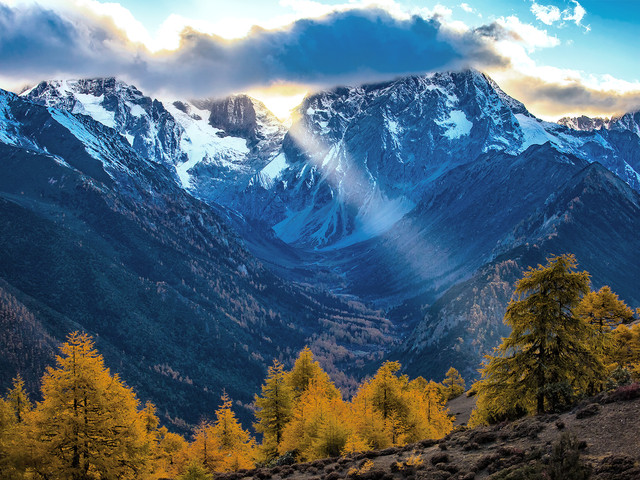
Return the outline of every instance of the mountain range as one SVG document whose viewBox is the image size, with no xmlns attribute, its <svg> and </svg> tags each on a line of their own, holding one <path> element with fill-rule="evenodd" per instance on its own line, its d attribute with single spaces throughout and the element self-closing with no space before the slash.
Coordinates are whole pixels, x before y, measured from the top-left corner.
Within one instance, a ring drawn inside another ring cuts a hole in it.
<svg viewBox="0 0 640 480">
<path fill-rule="evenodd" d="M 439 380 L 452 364 L 471 380 L 481 359 L 507 334 L 501 320 L 516 281 L 528 267 L 543 263 L 548 255 L 572 252 L 591 275 L 594 288 L 608 283 L 632 307 L 640 306 L 640 133 L 638 112 L 609 119 L 561 119 L 558 124 L 539 120 L 483 73 L 471 70 L 406 77 L 380 84 L 337 88 L 309 95 L 294 112 L 290 125 L 282 123 L 260 102 L 242 94 L 223 99 L 154 99 L 116 78 L 45 81 L 19 95 L 0 91 L 0 306 L 7 329 L 0 339 L 6 383 L 18 370 L 34 384 L 61 339 L 73 328 L 94 333 L 109 365 L 135 387 L 142 397 L 156 402 L 164 419 L 181 429 L 213 410 L 224 387 L 241 406 L 249 405 L 273 357 L 288 363 L 302 346 L 309 344 L 330 373 L 346 372 L 336 381 L 348 390 L 384 358 L 400 359 L 409 373 Z"/>
</svg>

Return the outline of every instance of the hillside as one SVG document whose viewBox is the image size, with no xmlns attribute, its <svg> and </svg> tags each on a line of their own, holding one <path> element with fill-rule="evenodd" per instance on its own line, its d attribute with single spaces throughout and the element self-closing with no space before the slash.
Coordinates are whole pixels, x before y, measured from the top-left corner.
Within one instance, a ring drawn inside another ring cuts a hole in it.
<svg viewBox="0 0 640 480">
<path fill-rule="evenodd" d="M 640 138 L 634 128 L 580 131 L 538 119 L 482 72 L 467 70 L 405 77 L 389 82 L 336 88 L 312 94 L 302 102 L 290 128 L 278 121 L 261 103 L 243 94 L 221 99 L 159 100 L 115 78 L 46 81 L 18 96 L 0 91 L 0 275 L 8 318 L 27 318 L 30 331 L 17 324 L 3 339 L 2 389 L 19 370 L 32 388 L 67 332 L 80 328 L 94 335 L 110 366 L 118 370 L 143 398 L 157 402 L 163 420 L 183 431 L 209 414 L 226 386 L 247 426 L 252 399 L 274 358 L 289 364 L 294 354 L 307 344 L 346 394 L 383 359 L 400 360 L 409 375 L 438 379 L 453 365 L 469 380 L 476 378 L 479 361 L 507 332 L 501 320 L 516 278 L 552 254 L 575 253 L 580 267 L 590 271 L 594 288 L 607 284 L 634 308 L 640 306 L 638 257 Z M 16 337 L 26 340 L 26 359 L 15 355 Z"/>
<path fill-rule="evenodd" d="M 537 468 L 548 468 L 578 452 L 581 460 L 591 471 L 593 480 L 634 480 L 640 477 L 640 447 L 637 440 L 640 433 L 640 427 L 635 420 L 640 414 L 640 385 L 634 384 L 612 393 L 587 400 L 569 412 L 524 418 L 510 423 L 503 423 L 490 427 L 457 430 L 438 441 L 428 440 L 398 448 L 367 452 L 346 458 L 333 458 L 300 464 L 217 475 L 217 479 L 224 480 L 259 479 L 263 480 L 306 479 L 369 479 L 373 480 L 412 479 L 470 480 L 477 479 L 539 479 L 548 478 L 539 472 L 535 474 Z M 577 439 L 576 448 L 554 453 L 554 447 L 567 432 Z M 569 473 L 565 463 L 556 479 L 568 478 Z"/>
</svg>

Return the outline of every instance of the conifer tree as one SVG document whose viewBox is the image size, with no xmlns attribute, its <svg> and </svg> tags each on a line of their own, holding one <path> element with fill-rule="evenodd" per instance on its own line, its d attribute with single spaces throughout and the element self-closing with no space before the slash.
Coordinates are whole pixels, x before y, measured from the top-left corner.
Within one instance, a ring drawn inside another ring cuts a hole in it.
<svg viewBox="0 0 640 480">
<path fill-rule="evenodd" d="M 31 411 L 33 407 L 24 388 L 24 382 L 19 373 L 16 378 L 13 379 L 13 387 L 8 391 L 7 399 L 12 409 L 18 423 L 23 422 L 27 413 Z"/>
<path fill-rule="evenodd" d="M 610 287 L 605 285 L 598 292 L 592 291 L 583 297 L 576 309 L 576 314 L 595 328 L 598 333 L 610 332 L 614 328 L 622 323 L 627 323 L 633 321 L 633 312 L 623 301 L 618 298 L 618 295 L 611 291 Z"/>
<path fill-rule="evenodd" d="M 112 375 L 95 349 L 92 340 L 88 335 L 75 332 L 70 334 L 61 348 L 62 355 L 56 358 L 57 366 L 48 368 L 42 380 L 42 393 L 43 399 L 29 415 L 27 421 L 34 436 L 34 447 L 39 455 L 34 467 L 43 477 L 64 480 L 82 480 L 92 478 L 140 479 L 146 476 L 148 469 L 148 458 L 145 429 L 138 411 L 138 401 L 131 389 L 125 386 L 117 375 Z"/>
<path fill-rule="evenodd" d="M 352 412 L 354 431 L 369 445 L 376 449 L 385 448 L 391 445 L 399 445 L 428 438 L 438 438 L 447 434 L 452 429 L 452 422 L 441 399 L 439 385 L 434 382 L 428 382 L 420 377 L 410 382 L 406 376 L 396 376 L 401 367 L 398 362 L 387 362 L 382 365 L 373 378 L 362 385 L 352 401 Z"/>
<path fill-rule="evenodd" d="M 193 442 L 189 445 L 188 452 L 188 457 L 190 461 L 190 465 L 196 463 L 202 467 L 205 471 L 213 474 L 222 462 L 221 452 L 219 451 L 214 432 L 214 427 L 209 421 L 201 421 L 195 429 Z"/>
<path fill-rule="evenodd" d="M 292 398 L 294 403 L 308 387 L 312 380 L 320 381 L 327 388 L 329 395 L 340 395 L 335 386 L 331 381 L 328 375 L 322 368 L 318 362 L 314 360 L 313 354 L 309 347 L 305 346 L 296 360 L 292 369 L 286 376 L 288 384 L 292 392 Z"/>
<path fill-rule="evenodd" d="M 321 377 L 312 379 L 306 390 L 302 393 L 293 410 L 291 418 L 284 430 L 280 453 L 291 451 L 299 451 L 299 458 L 304 461 L 339 455 L 343 449 L 350 433 L 348 428 L 347 407 L 340 396 L 335 395 L 327 386 Z"/>
<path fill-rule="evenodd" d="M 354 431 L 351 434 L 357 436 L 354 441 L 362 440 L 371 449 L 383 449 L 392 445 L 392 436 L 385 424 L 385 419 L 382 414 L 374 405 L 372 394 L 371 379 L 362 383 L 350 404 L 351 416 Z"/>
<path fill-rule="evenodd" d="M 266 459 L 271 459 L 277 457 L 278 447 L 281 442 L 284 429 L 291 416 L 292 404 L 292 391 L 286 380 L 286 375 L 282 364 L 275 359 L 273 365 L 269 367 L 267 377 L 260 396 L 255 397 L 256 410 L 255 414 L 257 421 L 254 425 L 256 431 L 263 434 L 262 450 Z"/>
<path fill-rule="evenodd" d="M 160 436 L 157 459 L 158 465 L 156 469 L 159 478 L 165 477 L 172 478 L 177 477 L 179 473 L 183 471 L 188 462 L 188 443 L 182 436 L 168 431 L 166 427 L 159 428 Z"/>
<path fill-rule="evenodd" d="M 9 402 L 0 397 L 0 472 L 6 472 L 4 475 L 14 474 L 15 470 L 14 467 L 13 450 L 17 427 L 17 422 L 14 411 Z M 0 478 L 4 477 L 0 474 Z M 5 478 L 12 478 L 8 476 Z"/>
<path fill-rule="evenodd" d="M 573 255 L 549 257 L 547 265 L 529 269 L 517 283 L 514 297 L 509 303 L 504 322 L 511 327 L 511 333 L 496 350 L 482 371 L 477 407 L 473 420 L 477 423 L 490 422 L 527 412 L 543 413 L 555 409 L 569 400 L 572 394 L 583 391 L 589 383 L 603 374 L 603 365 L 589 347 L 589 337 L 591 330 L 574 312 L 582 296 L 589 292 L 589 273 L 575 271 L 577 263 Z"/>
<path fill-rule="evenodd" d="M 634 381 L 640 381 L 640 324 L 635 324 L 631 326 L 619 325 L 613 332 L 613 341 L 614 347 L 610 349 L 606 360 L 611 363 L 615 363 L 618 368 L 628 369 Z"/>
<path fill-rule="evenodd" d="M 461 375 L 455 368 L 451 367 L 446 373 L 445 378 L 442 383 L 444 388 L 444 393 L 446 400 L 450 400 L 456 398 L 464 393 L 465 389 L 465 382 Z"/>
<path fill-rule="evenodd" d="M 217 448 L 221 455 L 221 460 L 220 465 L 216 467 L 216 471 L 237 471 L 238 469 L 251 468 L 255 465 L 254 461 L 255 451 L 255 441 L 246 430 L 243 429 L 232 410 L 232 401 L 225 392 L 222 397 L 223 404 L 216 412 L 216 420 L 211 432 L 213 436 L 215 448 Z"/>
</svg>

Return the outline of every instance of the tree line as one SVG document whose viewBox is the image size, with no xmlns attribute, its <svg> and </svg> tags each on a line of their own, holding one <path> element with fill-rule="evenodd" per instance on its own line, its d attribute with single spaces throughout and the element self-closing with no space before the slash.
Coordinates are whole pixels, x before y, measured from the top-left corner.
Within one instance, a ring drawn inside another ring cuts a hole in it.
<svg viewBox="0 0 640 480">
<path fill-rule="evenodd" d="M 473 385 L 471 391 L 479 396 L 469 425 L 489 424 L 516 418 L 524 415 L 560 411 L 574 404 L 577 399 L 635 381 L 640 381 L 640 324 L 625 325 L 634 322 L 634 313 L 607 285 L 596 291 L 590 291 L 590 274 L 585 271 L 577 271 L 577 261 L 572 254 L 548 257 L 546 265 L 530 268 L 516 284 L 515 293 L 507 308 L 504 320 L 511 328 L 511 332 L 485 361 L 481 369 L 481 379 Z M 640 308 L 635 313 L 640 316 Z"/>
<path fill-rule="evenodd" d="M 400 363 L 387 360 L 372 377 L 362 382 L 354 396 L 347 401 L 307 348 L 302 350 L 290 370 L 274 359 L 260 392 L 255 397 L 255 431 L 262 436 L 260 442 L 240 424 L 234 413 L 232 400 L 224 393 L 212 420 L 199 423 L 188 440 L 160 425 L 153 403 L 141 405 L 132 389 L 106 367 L 89 334 L 73 332 L 62 346 L 54 367 L 49 367 L 41 380 L 42 400 L 33 405 L 19 375 L 5 397 L 0 399 L 0 478 L 45 480 L 142 479 L 173 478 L 183 480 L 208 479 L 213 472 L 231 471 L 282 462 L 305 461 L 406 444 L 424 439 L 443 437 L 454 428 L 444 402 L 463 393 L 466 385 L 458 372 L 452 367 L 442 383 L 400 375 Z M 482 376 L 469 393 L 478 395 L 470 425 L 489 424 L 522 416 L 562 410 L 582 397 L 640 379 L 640 324 L 630 325 L 635 315 L 607 286 L 591 292 L 589 273 L 576 271 L 577 263 L 572 255 L 549 257 L 547 265 L 529 269 L 518 282 L 504 319 L 512 331 L 486 360 L 481 369 Z"/>
<path fill-rule="evenodd" d="M 34 405 L 26 393 L 23 380 L 18 375 L 6 396 L 0 399 L 0 479 L 150 479 L 171 478 L 188 479 L 207 478 L 214 472 L 232 471 L 267 464 L 284 456 L 291 461 L 302 461 L 400 445 L 426 438 L 440 438 L 452 429 L 452 420 L 444 406 L 446 399 L 464 392 L 464 379 L 452 368 L 442 384 L 420 378 L 411 380 L 405 375 L 399 375 L 400 363 L 385 362 L 373 377 L 362 383 L 352 400 L 347 402 L 307 347 L 302 350 L 290 371 L 275 359 L 260 393 L 255 399 L 255 430 L 263 436 L 260 444 L 240 423 L 234 414 L 232 401 L 225 392 L 212 421 L 203 421 L 195 427 L 191 441 L 161 426 L 153 404 L 141 405 L 132 389 L 106 367 L 90 336 L 75 331 L 69 335 L 56 360 L 56 366 L 47 369 L 41 381 L 42 400 Z"/>
</svg>

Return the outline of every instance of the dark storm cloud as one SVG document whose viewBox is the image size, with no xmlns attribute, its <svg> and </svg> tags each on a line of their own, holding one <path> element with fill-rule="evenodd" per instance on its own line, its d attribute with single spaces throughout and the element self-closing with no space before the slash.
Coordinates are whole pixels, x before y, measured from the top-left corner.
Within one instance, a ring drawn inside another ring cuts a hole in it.
<svg viewBox="0 0 640 480">
<path fill-rule="evenodd" d="M 459 35 L 443 32 L 438 18 L 426 19 L 416 16 L 406 20 L 399 20 L 383 10 L 365 9 L 337 12 L 321 18 L 297 20 L 285 29 L 269 30 L 255 28 L 244 38 L 232 41 L 190 30 L 182 32 L 180 48 L 175 51 L 152 54 L 142 46 L 132 44 L 110 21 L 36 7 L 14 8 L 0 6 L 0 76 L 33 81 L 58 75 L 81 77 L 101 75 L 121 76 L 145 89 L 155 90 L 162 89 L 185 95 L 197 96 L 226 93 L 283 81 L 322 85 L 362 81 L 441 69 L 466 67 L 480 59 L 483 63 L 496 64 L 502 61 L 480 37 L 472 33 Z"/>
</svg>

